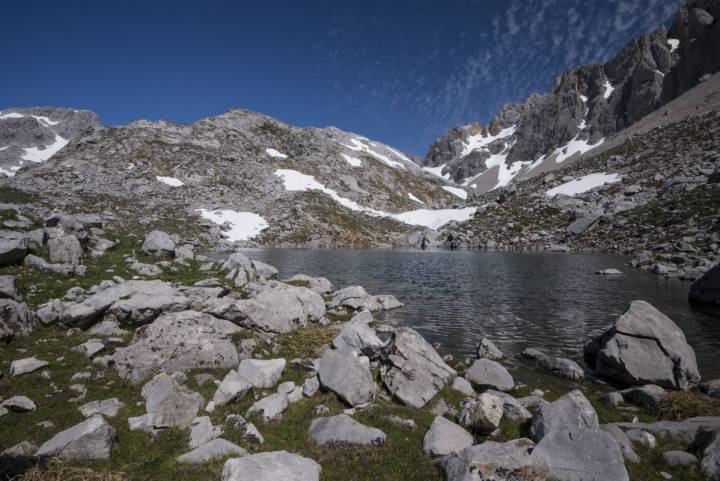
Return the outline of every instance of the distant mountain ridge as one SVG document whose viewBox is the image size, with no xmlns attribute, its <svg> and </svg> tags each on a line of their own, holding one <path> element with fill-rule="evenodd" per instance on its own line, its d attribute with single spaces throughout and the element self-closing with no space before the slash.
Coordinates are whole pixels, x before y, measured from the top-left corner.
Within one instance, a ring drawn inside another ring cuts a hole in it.
<svg viewBox="0 0 720 481">
<path fill-rule="evenodd" d="M 484 192 L 505 185 L 516 179 L 524 179 L 565 166 L 567 162 L 599 145 L 606 139 L 621 131 L 693 87 L 720 68 L 720 28 L 717 20 L 720 15 L 720 3 L 715 0 L 692 0 L 679 8 L 669 32 L 664 27 L 632 40 L 608 63 L 582 66 L 565 72 L 558 77 L 552 90 L 544 94 L 531 94 L 525 102 L 506 104 L 485 127 L 476 123 L 452 128 L 432 144 L 421 164 L 427 170 L 454 182 Z"/>
</svg>

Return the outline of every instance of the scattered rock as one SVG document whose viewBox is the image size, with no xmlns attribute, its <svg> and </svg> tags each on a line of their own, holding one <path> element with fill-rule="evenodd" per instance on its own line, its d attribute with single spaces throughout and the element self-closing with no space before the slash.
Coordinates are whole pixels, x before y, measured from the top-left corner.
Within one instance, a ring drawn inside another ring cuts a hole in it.
<svg viewBox="0 0 720 481">
<path fill-rule="evenodd" d="M 440 459 L 438 463 L 445 476 L 446 481 L 493 481 L 538 480 L 547 478 L 548 467 L 530 454 L 534 447 L 532 441 L 523 438 L 505 443 L 488 441 L 464 449 L 456 453 Z"/>
<path fill-rule="evenodd" d="M 663 460 L 668 466 L 675 467 L 681 467 L 692 466 L 697 465 L 699 461 L 697 457 L 685 451 L 680 451 L 675 450 L 663 452 L 662 456 Z"/>
<path fill-rule="evenodd" d="M 232 455 L 245 456 L 247 451 L 233 443 L 224 439 L 218 438 L 201 445 L 189 452 L 177 457 L 176 462 L 181 463 L 198 464 L 208 462 L 217 458 Z M 242 479 L 240 478 L 226 478 L 229 479 Z"/>
<path fill-rule="evenodd" d="M 387 371 L 383 377 L 384 384 L 393 395 L 406 405 L 419 409 L 425 406 L 437 393 L 451 382 L 456 375 L 456 371 L 446 364 L 432 346 L 416 331 L 407 327 L 402 327 L 394 330 L 390 340 L 385 349 L 385 355 L 389 363 Z"/>
<path fill-rule="evenodd" d="M 546 371 L 555 375 L 577 381 L 584 379 L 584 371 L 577 363 L 569 359 L 548 356 L 537 349 L 529 348 L 522 351 L 522 356 L 535 361 Z"/>
<path fill-rule="evenodd" d="M 649 384 L 639 387 L 626 389 L 621 392 L 625 401 L 639 406 L 654 407 L 667 396 L 666 390 L 656 385 Z"/>
<path fill-rule="evenodd" d="M 426 433 L 423 442 L 423 449 L 426 454 L 436 456 L 442 456 L 455 453 L 468 447 L 473 445 L 474 440 L 472 435 L 460 426 L 452 422 L 441 416 L 437 416 Z"/>
<path fill-rule="evenodd" d="M 111 418 L 116 416 L 118 411 L 126 405 L 124 403 L 116 398 L 111 398 L 100 401 L 93 401 L 83 405 L 79 409 L 83 417 L 88 418 L 101 413 L 103 416 Z"/>
<path fill-rule="evenodd" d="M 313 460 L 283 451 L 267 452 L 244 456 L 228 460 L 223 467 L 222 481 L 315 481 L 319 481 L 320 477 L 321 467 Z"/>
<path fill-rule="evenodd" d="M 249 408 L 247 413 L 248 415 L 256 413 L 265 421 L 268 421 L 280 418 L 282 413 L 287 409 L 289 402 L 287 395 L 280 393 L 275 393 L 258 400 Z"/>
<path fill-rule="evenodd" d="M 218 387 L 207 410 L 211 411 L 215 408 L 240 400 L 252 389 L 253 385 L 237 372 L 232 369 L 225 377 Z"/>
<path fill-rule="evenodd" d="M 341 351 L 349 351 L 358 354 L 366 355 L 373 360 L 376 357 L 385 345 L 383 341 L 379 339 L 372 328 L 363 320 L 356 320 L 345 323 L 342 327 L 340 334 L 331 342 L 334 348 Z M 361 311 L 365 313 L 370 311 Z"/>
<path fill-rule="evenodd" d="M 480 342 L 477 348 L 477 355 L 478 359 L 489 359 L 495 361 L 501 360 L 505 355 L 497 348 L 493 342 L 488 339 L 483 338 Z"/>
<path fill-rule="evenodd" d="M 189 445 L 192 450 L 223 435 L 223 426 L 214 426 L 208 416 L 201 416 L 203 417 L 198 417 L 193 420 L 190 426 L 190 438 Z"/>
<path fill-rule="evenodd" d="M 377 389 L 368 366 L 359 361 L 352 353 L 332 350 L 328 350 L 323 355 L 318 364 L 318 378 L 322 387 L 333 392 L 344 402 L 353 407 L 366 403 L 374 399 Z"/>
<path fill-rule="evenodd" d="M 25 396 L 20 395 L 16 395 L 9 398 L 2 402 L 2 407 L 6 408 L 7 410 L 20 413 L 31 412 L 36 411 L 36 406 L 34 402 L 30 399 Z"/>
<path fill-rule="evenodd" d="M 488 434 L 498 428 L 504 412 L 503 403 L 502 399 L 491 394 L 484 393 L 479 395 L 476 399 L 465 401 L 462 406 L 459 417 L 459 421 L 462 426 L 466 427 L 479 434 Z"/>
<path fill-rule="evenodd" d="M 168 233 L 158 230 L 153 230 L 145 236 L 145 239 L 142 248 L 143 252 L 153 255 L 174 255 L 175 249 L 175 243 Z"/>
<path fill-rule="evenodd" d="M 10 372 L 12 377 L 14 377 L 33 372 L 41 368 L 48 366 L 49 364 L 48 362 L 37 359 L 34 357 L 18 360 L 12 361 L 10 365 Z"/>
<path fill-rule="evenodd" d="M 10 299 L 0 299 L 0 340 L 7 339 L 17 336 L 24 336 L 29 334 L 37 328 L 38 324 L 36 319 L 25 303 L 19 303 Z"/>
<path fill-rule="evenodd" d="M 475 385 L 481 388 L 491 388 L 503 391 L 509 391 L 515 387 L 514 380 L 507 370 L 503 366 L 496 362 L 489 359 L 480 359 L 475 361 L 471 367 L 465 372 L 465 378 Z"/>
<path fill-rule="evenodd" d="M 379 429 L 369 427 L 359 423 L 346 414 L 340 414 L 335 416 L 320 418 L 313 420 L 309 429 L 309 435 L 318 446 L 338 444 L 365 445 L 376 445 L 384 443 L 386 439 L 386 435 Z"/>
<path fill-rule="evenodd" d="M 17 286 L 16 280 L 16 276 L 12 275 L 0 275 L 0 299 L 9 299 L 13 300 L 17 302 L 22 302 L 22 296 Z"/>
<path fill-rule="evenodd" d="M 95 415 L 79 424 L 61 432 L 48 441 L 41 445 L 36 454 L 37 457 L 58 457 L 70 460 L 102 460 L 109 459 L 116 435 L 115 429 L 107 423 L 103 416 Z"/>
<path fill-rule="evenodd" d="M 266 360 L 248 359 L 242 360 L 238 368 L 238 374 L 250 383 L 255 387 L 260 389 L 271 388 L 279 382 L 286 365 L 286 360 L 281 358 L 279 359 Z"/>
</svg>

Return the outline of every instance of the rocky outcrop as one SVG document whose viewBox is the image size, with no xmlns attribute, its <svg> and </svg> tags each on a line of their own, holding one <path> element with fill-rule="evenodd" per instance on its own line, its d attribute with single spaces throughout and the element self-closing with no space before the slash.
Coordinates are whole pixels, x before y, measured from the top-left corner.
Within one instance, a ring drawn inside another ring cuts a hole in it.
<svg viewBox="0 0 720 481">
<path fill-rule="evenodd" d="M 612 327 L 603 334 L 589 341 L 585 347 L 585 357 L 597 374 L 623 384 L 631 385 L 656 384 L 665 388 L 687 389 L 698 383 L 700 379 L 694 351 L 688 344 L 682 331 L 673 321 L 645 301 L 633 301 L 625 313 L 619 316 Z"/>
<path fill-rule="evenodd" d="M 132 344 L 127 347 L 117 349 L 111 357 L 116 370 L 121 377 L 137 382 L 162 371 L 170 372 L 201 368 L 228 368 L 237 365 L 239 358 L 232 336 L 240 331 L 239 327 L 232 323 L 206 314 L 194 311 L 184 311 L 175 313 L 167 313 L 161 316 L 151 324 L 137 330 Z"/>
<path fill-rule="evenodd" d="M 443 472 L 447 481 L 488 480 L 500 480 L 547 479 L 548 467 L 540 460 L 531 455 L 535 444 L 531 440 L 523 438 L 504 443 L 488 441 L 464 449 L 455 454 L 441 459 L 438 464 Z"/>
</svg>

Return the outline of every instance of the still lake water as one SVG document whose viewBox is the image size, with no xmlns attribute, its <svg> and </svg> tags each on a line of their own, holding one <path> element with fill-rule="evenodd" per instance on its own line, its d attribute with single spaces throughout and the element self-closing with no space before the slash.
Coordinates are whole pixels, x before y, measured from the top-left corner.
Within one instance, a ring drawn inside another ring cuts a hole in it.
<svg viewBox="0 0 720 481">
<path fill-rule="evenodd" d="M 407 325 L 421 332 L 430 342 L 443 344 L 442 351 L 464 356 L 471 355 L 482 336 L 491 339 L 508 354 L 517 354 L 527 347 L 538 347 L 547 352 L 581 361 L 583 344 L 588 333 L 611 323 L 635 299 L 645 299 L 674 320 L 682 329 L 696 353 L 701 374 L 706 379 L 720 377 L 720 317 L 699 312 L 690 308 L 687 300 L 688 282 L 669 280 L 627 267 L 628 258 L 593 254 L 504 253 L 468 251 L 396 251 L 250 249 L 242 251 L 249 257 L 276 266 L 283 278 L 300 273 L 328 278 L 339 288 L 350 285 L 362 285 L 370 294 L 392 294 L 405 304 L 404 308 L 387 312 L 379 321 L 393 325 Z M 597 269 L 616 268 L 623 272 L 623 276 L 604 276 L 593 274 Z"/>
</svg>

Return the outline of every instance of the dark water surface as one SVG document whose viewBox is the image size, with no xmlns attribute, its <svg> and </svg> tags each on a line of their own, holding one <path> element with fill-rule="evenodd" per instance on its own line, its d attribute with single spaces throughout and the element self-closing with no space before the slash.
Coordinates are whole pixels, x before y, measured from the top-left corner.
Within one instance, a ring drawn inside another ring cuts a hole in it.
<svg viewBox="0 0 720 481">
<path fill-rule="evenodd" d="M 517 353 L 527 347 L 539 347 L 553 354 L 580 360 L 585 338 L 591 330 L 609 325 L 635 299 L 646 300 L 665 313 L 681 327 L 696 353 L 701 374 L 706 379 L 720 377 L 720 319 L 691 309 L 687 300 L 688 282 L 669 280 L 627 267 L 628 258 L 591 254 L 501 253 L 466 251 L 384 251 L 262 249 L 242 251 L 248 256 L 275 266 L 284 278 L 299 273 L 329 278 L 338 288 L 359 283 L 371 294 L 393 294 L 406 306 L 402 309 L 391 311 L 381 321 L 396 325 L 407 325 L 416 329 L 432 342 L 441 342 L 444 349 L 457 355 L 470 355 L 483 335 L 494 341 L 507 353 Z M 601 276 L 593 273 L 604 268 L 616 268 L 624 272 L 623 276 Z"/>
</svg>

